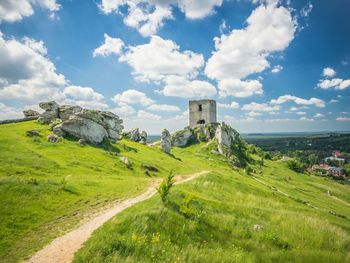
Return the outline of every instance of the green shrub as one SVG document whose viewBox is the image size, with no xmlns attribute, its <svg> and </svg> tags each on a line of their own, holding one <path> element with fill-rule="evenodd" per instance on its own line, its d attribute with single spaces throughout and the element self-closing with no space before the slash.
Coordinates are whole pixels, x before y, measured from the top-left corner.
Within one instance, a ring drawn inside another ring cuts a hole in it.
<svg viewBox="0 0 350 263">
<path fill-rule="evenodd" d="M 172 172 L 170 172 L 170 174 L 165 178 L 163 180 L 159 187 L 157 188 L 157 192 L 158 192 L 162 200 L 162 202 L 166 202 L 167 200 L 167 198 L 171 188 L 174 184 L 174 176 Z"/>
<path fill-rule="evenodd" d="M 296 159 L 291 159 L 289 160 L 288 160 L 287 164 L 290 169 L 295 171 L 298 172 L 302 173 L 306 169 L 306 165 L 300 161 Z"/>
<path fill-rule="evenodd" d="M 190 218 L 194 217 L 195 216 L 195 212 L 190 206 L 191 202 L 193 201 L 194 197 L 192 194 L 187 194 L 183 199 L 182 204 L 180 206 L 179 210 L 185 217 Z"/>
</svg>

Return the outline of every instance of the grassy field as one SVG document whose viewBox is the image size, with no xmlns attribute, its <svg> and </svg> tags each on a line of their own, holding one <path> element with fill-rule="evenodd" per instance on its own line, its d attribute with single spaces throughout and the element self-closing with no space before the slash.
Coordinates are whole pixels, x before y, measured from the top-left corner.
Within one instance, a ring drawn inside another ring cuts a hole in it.
<svg viewBox="0 0 350 263">
<path fill-rule="evenodd" d="M 102 147 L 80 146 L 75 140 L 65 139 L 59 144 L 46 142 L 46 137 L 50 132 L 47 125 L 42 125 L 31 121 L 22 123 L 1 125 L 0 130 L 0 251 L 0 262 L 15 262 L 27 257 L 54 238 L 71 229 L 83 218 L 114 200 L 124 199 L 142 192 L 154 179 L 168 174 L 170 170 L 174 170 L 177 174 L 200 171 L 202 167 L 183 162 L 163 153 L 160 149 L 150 147 L 127 141 L 122 141 L 117 144 L 110 145 L 106 144 Z M 128 169 L 118 158 L 126 155 L 132 163 L 132 168 Z M 33 129 L 40 131 L 41 137 L 26 137 L 25 132 Z M 159 172 L 146 174 L 145 164 L 158 168 Z"/>
<path fill-rule="evenodd" d="M 350 262 L 350 187 L 329 179 L 298 174 L 288 169 L 285 163 L 266 161 L 262 173 L 257 166 L 257 174 L 247 175 L 242 171 L 234 171 L 224 157 L 213 154 L 206 144 L 197 144 L 190 147 L 173 149 L 174 156 L 167 155 L 156 147 L 150 147 L 124 140 L 112 145 L 105 143 L 102 147 L 81 146 L 73 139 L 65 139 L 59 144 L 46 142 L 46 137 L 50 132 L 47 126 L 32 121 L 23 123 L 0 125 L 0 262 L 16 262 L 28 257 L 55 237 L 75 227 L 79 221 L 109 203 L 142 193 L 153 180 L 168 175 L 172 169 L 176 175 L 208 170 L 212 172 L 187 184 L 175 186 L 172 190 L 167 205 L 162 205 L 159 195 L 126 210 L 100 228 L 76 255 L 75 262 Z M 25 132 L 32 129 L 39 130 L 41 138 L 26 137 Z M 129 168 L 118 159 L 122 156 L 128 156 L 133 166 Z M 146 165 L 158 168 L 159 172 L 147 172 Z"/>
<path fill-rule="evenodd" d="M 159 196 L 128 209 L 101 227 L 76 255 L 74 262 L 236 262 L 350 262 L 350 189 L 348 185 L 342 185 L 330 179 L 298 174 L 289 170 L 284 162 L 266 161 L 261 175 L 247 175 L 239 171 L 233 171 L 222 158 L 212 155 L 207 156 L 203 145 L 196 145 L 185 149 L 175 149 L 174 154 L 184 159 L 191 158 L 194 163 L 206 163 L 212 168 L 210 174 L 183 185 L 174 187 L 169 197 L 169 202 L 163 206 Z"/>
</svg>

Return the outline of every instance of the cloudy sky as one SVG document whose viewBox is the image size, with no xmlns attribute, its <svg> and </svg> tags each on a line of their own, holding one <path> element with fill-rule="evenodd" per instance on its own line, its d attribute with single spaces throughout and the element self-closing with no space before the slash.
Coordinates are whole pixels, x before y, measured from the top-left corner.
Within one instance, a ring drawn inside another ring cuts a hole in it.
<svg viewBox="0 0 350 263">
<path fill-rule="evenodd" d="M 159 134 L 164 127 L 173 131 L 185 127 L 188 123 L 187 104 L 190 99 L 209 98 L 217 100 L 219 120 L 227 122 L 241 132 L 322 131 L 350 130 L 350 1 L 343 0 L 148 0 L 0 0 L 0 119 L 19 118 L 23 109 L 35 108 L 39 101 L 55 100 L 61 104 L 76 104 L 86 107 L 112 111 L 123 118 L 126 128 L 139 127 L 153 134 Z"/>
</svg>

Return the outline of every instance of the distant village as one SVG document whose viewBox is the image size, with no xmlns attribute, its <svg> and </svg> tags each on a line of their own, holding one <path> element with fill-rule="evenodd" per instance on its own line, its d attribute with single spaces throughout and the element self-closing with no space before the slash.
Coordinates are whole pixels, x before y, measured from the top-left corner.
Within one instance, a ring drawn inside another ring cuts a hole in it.
<svg viewBox="0 0 350 263">
<path fill-rule="evenodd" d="M 332 156 L 327 157 L 322 159 L 319 164 L 315 164 L 308 168 L 307 167 L 307 172 L 317 174 L 321 176 L 330 176 L 336 179 L 340 179 L 345 180 L 346 176 L 342 166 L 347 163 L 350 163 L 350 156 L 344 154 L 339 151 L 333 151 Z"/>
</svg>

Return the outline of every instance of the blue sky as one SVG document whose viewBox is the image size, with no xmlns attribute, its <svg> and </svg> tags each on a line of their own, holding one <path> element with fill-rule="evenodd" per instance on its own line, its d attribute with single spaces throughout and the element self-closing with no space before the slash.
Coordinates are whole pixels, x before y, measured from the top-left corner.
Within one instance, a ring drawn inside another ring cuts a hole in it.
<svg viewBox="0 0 350 263">
<path fill-rule="evenodd" d="M 36 108 L 39 101 L 54 100 L 62 104 L 77 104 L 85 107 L 111 111 L 121 116 L 127 128 L 138 127 L 157 135 L 164 127 L 173 131 L 185 127 L 188 123 L 187 103 L 189 99 L 209 98 L 216 99 L 218 104 L 218 120 L 227 122 L 241 132 L 322 131 L 350 130 L 350 19 L 349 14 L 350 4 L 349 0 L 320 1 L 298 0 L 292 1 L 260 0 L 162 0 L 145 1 L 141 0 L 36 0 L 5 0 L 0 3 L 0 119 L 19 118 L 23 109 Z"/>
</svg>

